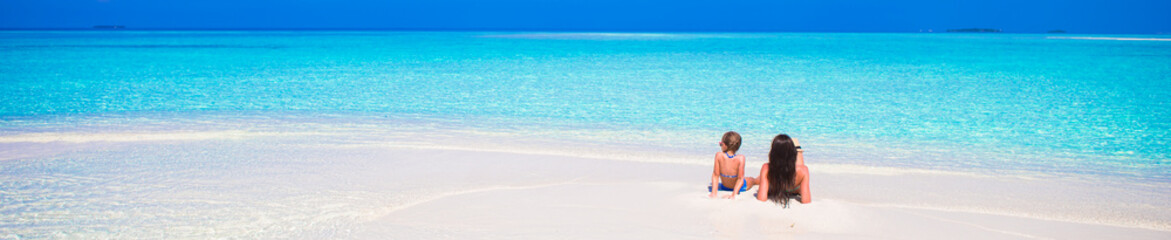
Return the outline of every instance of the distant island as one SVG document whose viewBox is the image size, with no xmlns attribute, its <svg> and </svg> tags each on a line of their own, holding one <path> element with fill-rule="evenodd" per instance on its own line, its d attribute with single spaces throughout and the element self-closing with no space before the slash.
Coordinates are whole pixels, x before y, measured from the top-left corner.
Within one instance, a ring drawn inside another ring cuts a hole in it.
<svg viewBox="0 0 1171 240">
<path fill-rule="evenodd" d="M 1057 29 L 1059 30 L 1052 30 L 1046 32 L 1048 33 L 1068 33 L 1064 30 Z"/>
<path fill-rule="evenodd" d="M 121 25 L 96 25 L 92 27 L 95 29 L 125 29 L 125 26 Z"/>
<path fill-rule="evenodd" d="M 1001 29 L 979 28 L 965 28 L 963 29 L 947 29 L 947 32 L 972 33 L 999 33 L 1003 31 Z"/>
</svg>

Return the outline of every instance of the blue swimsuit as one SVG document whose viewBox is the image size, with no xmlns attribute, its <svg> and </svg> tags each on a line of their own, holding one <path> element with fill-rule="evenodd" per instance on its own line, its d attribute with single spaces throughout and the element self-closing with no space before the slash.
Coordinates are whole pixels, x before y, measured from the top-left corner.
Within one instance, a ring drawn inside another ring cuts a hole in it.
<svg viewBox="0 0 1171 240">
<path fill-rule="evenodd" d="M 718 186 L 718 190 L 721 191 L 733 191 L 733 189 L 731 188 L 725 187 L 724 185 L 720 184 Z M 746 192 L 748 187 L 746 180 L 747 179 L 745 179 L 739 192 Z M 708 189 L 710 193 L 711 191 L 711 187 L 709 185 Z"/>
<path fill-rule="evenodd" d="M 718 190 L 721 191 L 733 191 L 733 189 L 725 186 L 723 184 L 719 184 L 718 186 Z M 745 178 L 743 182 L 741 189 L 739 192 L 743 192 L 747 191 L 748 184 L 747 183 Z M 735 178 L 739 176 L 737 175 L 725 175 L 721 173 L 720 176 L 728 178 Z M 732 159 L 736 157 L 736 155 L 727 155 L 727 153 L 725 153 L 728 159 Z M 709 192 L 713 191 L 712 190 L 710 185 L 708 188 Z"/>
</svg>

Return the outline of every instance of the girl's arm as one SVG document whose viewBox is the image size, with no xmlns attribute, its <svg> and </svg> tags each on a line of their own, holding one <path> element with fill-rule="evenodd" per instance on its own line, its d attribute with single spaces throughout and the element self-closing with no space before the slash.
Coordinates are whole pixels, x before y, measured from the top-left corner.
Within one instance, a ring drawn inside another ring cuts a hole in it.
<svg viewBox="0 0 1171 240">
<path fill-rule="evenodd" d="M 734 199 L 739 195 L 739 191 L 744 184 L 744 178 L 746 177 L 744 173 L 744 168 L 746 164 L 746 156 L 741 156 L 742 158 L 738 163 L 738 171 L 737 169 L 738 174 L 735 180 L 735 184 L 734 186 L 732 195 L 729 196 L 729 198 Z"/>
<path fill-rule="evenodd" d="M 718 173 L 720 166 L 719 158 L 718 153 L 715 158 L 713 171 L 711 175 L 711 184 L 709 188 L 710 193 L 709 196 L 711 198 L 715 198 L 719 189 L 717 185 L 720 179 Z"/>
</svg>

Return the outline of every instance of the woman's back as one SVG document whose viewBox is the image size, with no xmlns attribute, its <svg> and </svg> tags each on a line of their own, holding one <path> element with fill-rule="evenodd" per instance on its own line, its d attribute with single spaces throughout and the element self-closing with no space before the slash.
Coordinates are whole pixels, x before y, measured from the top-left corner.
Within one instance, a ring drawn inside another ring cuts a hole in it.
<svg viewBox="0 0 1171 240">
<path fill-rule="evenodd" d="M 778 203 L 787 205 L 789 198 L 794 197 L 799 197 L 801 203 L 811 203 L 811 195 L 809 186 L 810 178 L 809 169 L 804 165 L 803 152 L 797 140 L 781 133 L 774 138 L 769 154 L 769 163 L 762 165 L 757 199 L 761 201 L 771 200 Z"/>
</svg>

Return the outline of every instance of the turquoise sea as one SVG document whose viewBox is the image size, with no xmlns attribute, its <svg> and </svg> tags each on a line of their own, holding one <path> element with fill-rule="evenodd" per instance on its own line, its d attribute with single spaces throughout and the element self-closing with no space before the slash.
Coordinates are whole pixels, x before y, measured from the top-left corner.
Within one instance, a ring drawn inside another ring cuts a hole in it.
<svg viewBox="0 0 1171 240">
<path fill-rule="evenodd" d="M 769 139 L 781 132 L 800 138 L 817 188 L 817 199 L 913 209 L 933 209 L 1166 231 L 1171 228 L 1166 200 L 1171 179 L 1171 40 L 1160 36 L 997 34 L 422 32 L 368 31 L 0 31 L 0 239 L 347 238 L 369 228 L 400 232 L 402 226 L 375 222 L 395 211 L 455 194 L 577 181 L 586 175 L 556 172 L 580 170 L 629 174 L 600 164 L 556 165 L 574 162 L 649 164 L 667 169 L 695 169 L 670 179 L 622 175 L 636 179 L 680 184 L 694 174 L 697 200 L 721 133 L 734 129 L 744 136 L 743 152 L 753 168 L 766 161 Z M 499 168 L 532 165 L 528 172 Z M 441 181 L 421 181 L 436 176 L 452 176 Z M 524 161 L 499 156 L 526 156 Z"/>
<path fill-rule="evenodd" d="M 130 129 L 150 122 L 207 117 L 222 119 L 328 114 L 351 119 L 388 118 L 435 122 L 500 131 L 548 130 L 547 137 L 573 139 L 575 130 L 595 129 L 628 133 L 605 138 L 607 142 L 660 147 L 669 151 L 707 154 L 722 131 L 735 130 L 745 135 L 745 151 L 765 152 L 771 135 L 785 132 L 805 140 L 821 162 L 959 171 L 1107 175 L 1164 182 L 1171 180 L 1171 41 L 1150 36 L 999 34 L 759 33 L 564 33 L 324 31 L 0 31 L 0 133 L 13 134 L 76 128 L 94 120 Z"/>
</svg>

